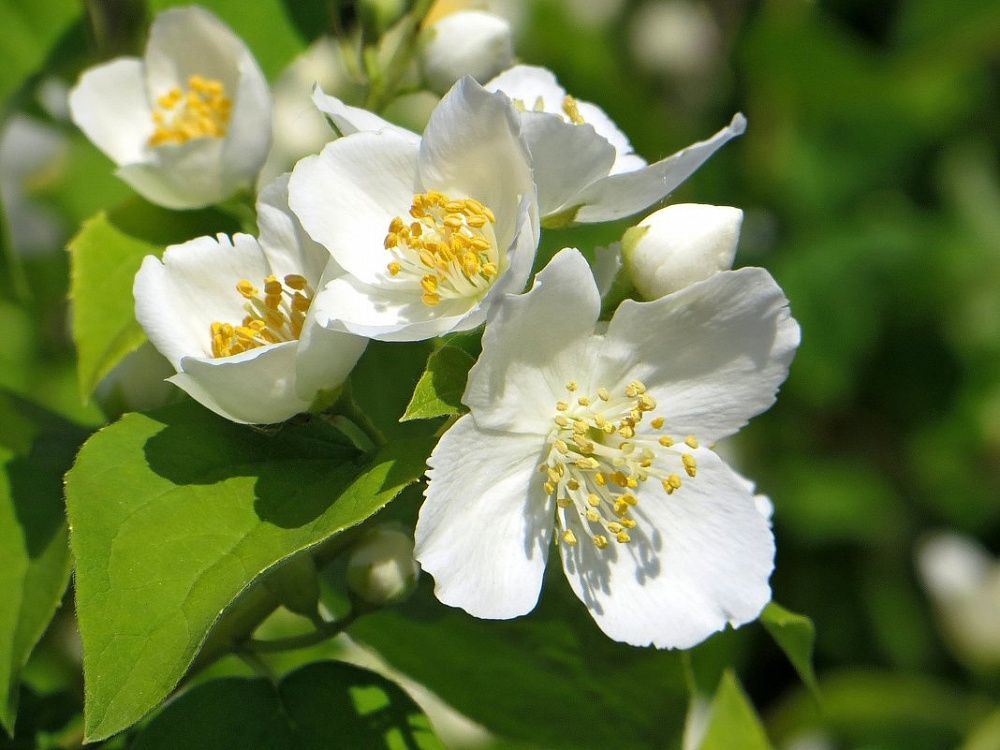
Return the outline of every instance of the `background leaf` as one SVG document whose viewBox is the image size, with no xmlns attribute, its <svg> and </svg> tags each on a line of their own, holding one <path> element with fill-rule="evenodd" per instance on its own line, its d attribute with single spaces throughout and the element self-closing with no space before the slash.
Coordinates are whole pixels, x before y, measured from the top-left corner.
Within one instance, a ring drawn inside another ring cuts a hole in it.
<svg viewBox="0 0 1000 750">
<path fill-rule="evenodd" d="M 812 661 L 815 636 L 815 627 L 808 617 L 789 611 L 772 601 L 765 608 L 759 618 L 761 623 L 784 652 L 806 686 L 818 697 L 819 691 Z"/>
<path fill-rule="evenodd" d="M 727 670 L 721 680 L 710 709 L 709 724 L 699 750 L 731 750 L 736 747 L 745 750 L 771 750 L 771 745 L 768 740 L 755 709 L 734 674 Z"/>
<path fill-rule="evenodd" d="M 79 428 L 16 397 L 0 392 L 0 554 L 0 726 L 12 735 L 17 711 L 19 674 L 55 612 L 67 585 L 71 566 L 63 501 L 62 479 L 84 434 Z"/>
<path fill-rule="evenodd" d="M 443 746 L 436 738 L 425 715 L 401 688 L 373 672 L 340 662 L 324 661 L 310 664 L 286 676 L 277 686 L 263 679 L 228 678 L 203 683 L 184 694 L 150 722 L 131 746 L 131 750 L 245 750 L 323 750 L 334 747 L 397 750 L 441 750 Z"/>
<path fill-rule="evenodd" d="M 274 434 L 226 422 L 190 402 L 149 415 L 130 414 L 87 441 L 67 479 L 67 495 L 77 566 L 77 609 L 84 651 L 87 738 L 102 739 L 134 723 L 169 694 L 188 667 L 221 612 L 265 570 L 374 514 L 423 472 L 430 441 L 397 442 L 364 464 L 321 419 L 286 425 Z"/>
<path fill-rule="evenodd" d="M 465 389 L 469 370 L 475 363 L 475 359 L 463 350 L 455 346 L 446 345 L 432 353 L 428 359 L 425 371 L 418 382 L 401 421 L 432 418 L 457 414 L 462 411 L 461 397 Z"/>
</svg>

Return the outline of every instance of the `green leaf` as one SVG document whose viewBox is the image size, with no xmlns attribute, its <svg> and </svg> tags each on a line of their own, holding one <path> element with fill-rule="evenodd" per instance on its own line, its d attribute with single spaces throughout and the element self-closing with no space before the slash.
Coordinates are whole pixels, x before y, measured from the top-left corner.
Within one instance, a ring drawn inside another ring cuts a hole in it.
<svg viewBox="0 0 1000 750">
<path fill-rule="evenodd" d="M 389 441 L 426 435 L 434 431 L 436 425 L 426 422 L 400 422 L 401 417 L 425 368 L 431 349 L 431 343 L 426 341 L 401 343 L 376 341 L 372 340 L 350 376 L 351 396 L 357 407 L 382 435 Z"/>
<path fill-rule="evenodd" d="M 71 564 L 62 496 L 62 478 L 83 438 L 83 432 L 75 426 L 16 397 L 0 393 L 0 528 L 0 726 L 12 735 L 17 711 L 19 674 L 59 605 L 68 582 Z"/>
<path fill-rule="evenodd" d="M 458 347 L 446 345 L 432 353 L 428 359 L 425 371 L 420 377 L 406 411 L 400 421 L 405 421 L 455 415 L 463 410 L 461 399 L 465 389 L 469 371 L 475 362 L 474 358 Z"/>
<path fill-rule="evenodd" d="M 571 593 L 556 560 L 539 605 L 529 616 L 506 621 L 480 620 L 436 602 L 426 576 L 414 596 L 399 606 L 364 616 L 349 628 L 350 636 L 377 650 L 394 668 L 426 686 L 453 707 L 501 737 L 548 749 L 582 750 L 588 748 L 626 750 L 668 746 L 683 726 L 686 687 L 678 653 L 636 648 L 613 642 L 600 632 L 581 603 Z"/>
<path fill-rule="evenodd" d="M 314 418 L 268 433 L 222 420 L 194 404 L 185 403 L 146 415 L 131 414 L 92 437 L 84 446 L 65 483 L 76 568 L 77 611 L 83 644 L 86 685 L 86 734 L 89 741 L 101 739 L 130 726 L 171 692 L 228 606 L 268 569 L 373 515 L 423 472 L 431 440 L 399 441 L 364 463 L 323 420 Z"/>
<path fill-rule="evenodd" d="M 728 670 L 723 675 L 712 703 L 707 730 L 699 750 L 730 750 L 735 747 L 744 750 L 771 750 L 771 745 L 768 740 L 756 711 L 733 672 Z"/>
<path fill-rule="evenodd" d="M 811 620 L 807 617 L 790 611 L 771 601 L 759 617 L 761 623 L 786 655 L 803 682 L 818 699 L 819 689 L 812 662 L 815 638 L 815 629 Z"/>
<path fill-rule="evenodd" d="M 198 685 L 165 708 L 137 737 L 130 750 L 245 750 L 320 750 L 333 747 L 396 750 L 441 750 L 442 746 L 422 711 L 402 689 L 373 672 L 345 663 L 326 661 L 309 664 L 285 677 L 277 686 L 263 679 L 227 678 Z"/>
<path fill-rule="evenodd" d="M 133 280 L 146 255 L 160 256 L 165 245 L 182 242 L 199 235 L 236 230 L 232 219 L 214 210 L 175 212 L 160 208 L 139 199 L 132 199 L 110 213 L 101 212 L 85 222 L 80 231 L 69 243 L 71 262 L 71 283 L 70 296 L 73 302 L 73 336 L 79 356 L 78 376 L 81 395 L 85 400 L 105 375 L 128 354 L 144 343 L 145 335 L 134 317 Z"/>
</svg>

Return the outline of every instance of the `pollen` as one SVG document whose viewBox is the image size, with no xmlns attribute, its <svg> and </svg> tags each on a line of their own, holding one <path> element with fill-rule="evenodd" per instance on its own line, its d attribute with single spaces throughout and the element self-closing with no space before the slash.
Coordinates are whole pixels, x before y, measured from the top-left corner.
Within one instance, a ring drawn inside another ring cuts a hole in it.
<svg viewBox="0 0 1000 750">
<path fill-rule="evenodd" d="M 571 123 L 578 125 L 586 123 L 579 110 L 578 104 L 574 97 L 567 95 L 563 98 L 562 107 L 563 112 Z"/>
<path fill-rule="evenodd" d="M 506 268 L 506 258 L 498 249 L 493 227 L 496 221 L 493 211 L 473 198 L 455 199 L 435 191 L 414 195 L 408 221 L 396 216 L 390 223 L 383 245 L 393 258 L 386 265 L 389 276 L 407 282 L 419 291 L 423 305 L 436 307 L 446 300 L 460 298 L 480 299 L 487 292 L 500 272 Z"/>
<path fill-rule="evenodd" d="M 244 307 L 246 314 L 240 324 L 214 321 L 210 327 L 212 357 L 219 358 L 231 356 L 266 345 L 299 339 L 306 316 L 312 301 L 313 291 L 304 277 L 292 273 L 280 280 L 272 274 L 263 280 L 264 295 L 249 279 L 240 279 L 235 286 L 236 292 L 246 300 Z"/>
<path fill-rule="evenodd" d="M 612 544 L 633 544 L 644 519 L 646 503 L 639 504 L 647 481 L 652 478 L 667 497 L 683 489 L 682 474 L 694 480 L 698 469 L 695 454 L 700 444 L 695 436 L 677 437 L 662 433 L 665 417 L 652 415 L 658 404 L 643 382 L 636 379 L 617 389 L 601 387 L 590 393 L 583 390 L 576 380 L 566 383 L 566 390 L 573 394 L 573 401 L 561 400 L 555 403 L 548 441 L 549 451 L 539 467 L 546 496 L 555 498 L 557 528 L 574 532 L 574 538 L 589 537 L 599 551 Z M 668 502 L 660 493 L 658 502 Z"/>
<path fill-rule="evenodd" d="M 232 110 L 232 100 L 226 95 L 224 86 L 219 80 L 209 79 L 193 74 L 188 80 L 186 90 L 176 87 L 156 98 L 152 116 L 154 129 L 148 140 L 148 145 L 154 147 L 170 144 L 179 145 L 192 140 L 207 138 L 223 138 L 226 134 Z"/>
</svg>

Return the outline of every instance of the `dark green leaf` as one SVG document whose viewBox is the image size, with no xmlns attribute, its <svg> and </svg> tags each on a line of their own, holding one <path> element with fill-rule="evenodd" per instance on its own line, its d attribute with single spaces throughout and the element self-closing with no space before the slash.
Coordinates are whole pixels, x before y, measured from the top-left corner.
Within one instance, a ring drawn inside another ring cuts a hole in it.
<svg viewBox="0 0 1000 750">
<path fill-rule="evenodd" d="M 474 358 L 458 347 L 446 345 L 431 354 L 401 421 L 432 418 L 459 414 L 462 410 L 461 398 L 464 392 L 469 371 L 475 362 Z"/>
<path fill-rule="evenodd" d="M 681 731 L 686 693 L 681 665 L 677 653 L 635 648 L 613 642 L 597 629 L 584 607 L 571 595 L 559 569 L 552 572 L 538 608 L 528 616 L 508 621 L 482 621 L 436 602 L 426 579 L 412 599 L 397 607 L 366 616 L 350 627 L 350 635 L 377 650 L 396 669 L 425 685 L 456 709 L 502 737 L 547 748 L 642 749 L 663 746 Z"/>
<path fill-rule="evenodd" d="M 17 708 L 19 675 L 33 649 L 56 611 L 68 581 L 71 564 L 62 496 L 62 475 L 70 465 L 84 434 L 77 427 L 15 397 L 0 393 L 0 412 L 2 428 L 0 436 L 0 726 L 9 733 L 13 732 Z"/>
<path fill-rule="evenodd" d="M 732 671 L 727 671 L 722 677 L 712 703 L 707 731 L 698 750 L 731 750 L 736 747 L 742 750 L 770 750 L 772 746 L 768 740 L 756 711 Z"/>
<path fill-rule="evenodd" d="M 130 414 L 87 441 L 67 479 L 67 496 L 76 562 L 77 611 L 83 640 L 87 739 L 100 739 L 128 727 L 165 698 L 181 678 L 220 615 L 255 580 L 278 563 L 368 518 L 423 472 L 431 441 L 398 441 L 364 464 L 321 419 L 286 425 L 273 435 L 227 422 L 188 402 L 150 415 Z"/>
<path fill-rule="evenodd" d="M 398 686 L 367 670 L 339 662 L 326 661 L 310 664 L 286 676 L 277 687 L 263 679 L 228 678 L 211 681 L 194 688 L 172 703 L 143 730 L 132 746 L 132 750 L 246 750 L 320 750 L 340 748 L 439 750 L 442 746 L 435 736 L 425 715 Z"/>
<path fill-rule="evenodd" d="M 815 695 L 819 695 L 818 686 L 812 662 L 815 637 L 815 629 L 811 620 L 807 617 L 790 611 L 771 601 L 760 616 L 760 621 L 784 652 L 804 683 Z"/>
</svg>

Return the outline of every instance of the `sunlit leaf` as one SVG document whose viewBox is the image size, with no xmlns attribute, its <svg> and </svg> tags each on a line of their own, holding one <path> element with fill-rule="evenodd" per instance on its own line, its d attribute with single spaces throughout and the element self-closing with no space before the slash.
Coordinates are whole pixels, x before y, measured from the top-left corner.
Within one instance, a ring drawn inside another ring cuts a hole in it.
<svg viewBox="0 0 1000 750">
<path fill-rule="evenodd" d="M 784 652 L 806 686 L 818 696 L 819 690 L 812 662 L 815 638 L 815 628 L 811 620 L 807 617 L 790 611 L 771 601 L 760 615 L 760 621 Z"/>
<path fill-rule="evenodd" d="M 708 727 L 698 750 L 731 750 L 736 747 L 742 750 L 771 750 L 771 745 L 764 731 L 760 718 L 736 677 L 730 670 L 723 675 L 711 705 Z"/>
<path fill-rule="evenodd" d="M 461 397 L 464 392 L 469 370 L 475 362 L 474 358 L 458 347 L 446 345 L 431 354 L 401 421 L 432 418 L 457 414 L 462 411 Z"/>
<path fill-rule="evenodd" d="M 76 562 L 77 611 L 83 644 L 86 685 L 86 730 L 89 741 L 104 738 L 131 725 L 166 697 L 189 666 L 221 613 L 267 569 L 373 515 L 423 472 L 429 441 L 398 441 L 367 462 L 343 444 L 338 434 L 319 419 L 298 426 L 286 425 L 273 435 L 227 422 L 188 402 L 150 415 L 130 414 L 87 441 L 67 479 L 67 497 Z"/>
</svg>

